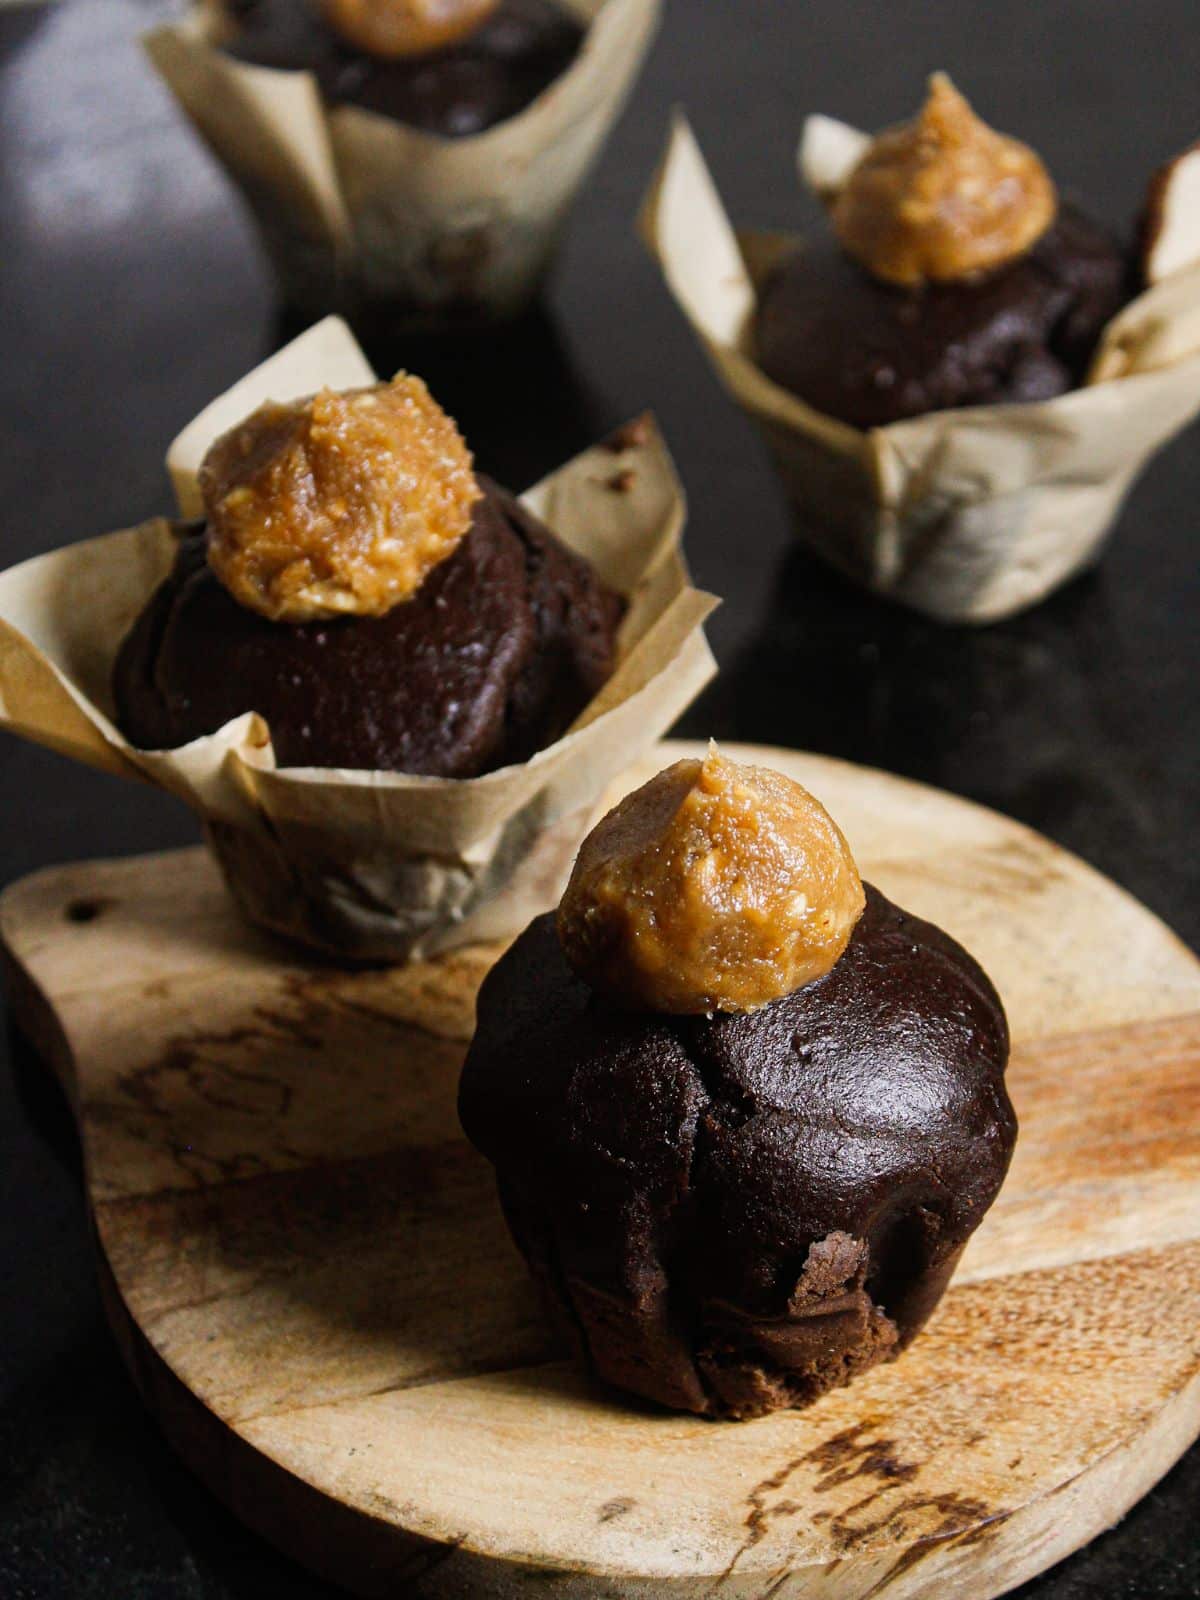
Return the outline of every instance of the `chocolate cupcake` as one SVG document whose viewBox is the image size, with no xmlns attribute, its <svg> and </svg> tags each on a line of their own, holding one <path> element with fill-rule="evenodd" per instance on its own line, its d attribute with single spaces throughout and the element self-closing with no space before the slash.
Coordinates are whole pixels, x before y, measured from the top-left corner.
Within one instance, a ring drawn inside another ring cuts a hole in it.
<svg viewBox="0 0 1200 1600">
<path fill-rule="evenodd" d="M 244 193 L 291 305 L 313 315 L 336 310 L 389 332 L 475 329 L 516 317 L 528 307 L 558 251 L 573 201 L 624 103 L 656 28 L 663 0 L 192 0 L 181 18 L 146 36 L 147 51 L 197 129 Z"/>
<path fill-rule="evenodd" d="M 708 1416 L 741 1418 L 804 1404 L 902 1350 L 926 1322 L 1005 1177 L 1017 1130 L 1004 1084 L 1009 1034 L 999 997 L 978 964 L 943 931 L 900 910 L 860 879 L 844 838 L 815 799 L 782 775 L 725 761 L 713 750 L 706 761 L 680 762 L 624 801 L 586 840 L 557 916 L 537 918 L 485 980 L 459 1095 L 465 1132 L 492 1162 L 512 1231 L 546 1297 L 597 1377 L 655 1402 Z"/>
<path fill-rule="evenodd" d="M 576 17 L 553 0 L 504 0 L 451 7 L 446 21 L 417 5 L 371 8 L 326 0 L 237 0 L 229 9 L 234 28 L 224 47 L 237 60 L 259 66 L 312 73 L 328 105 L 356 105 L 443 138 L 477 135 L 524 110 L 568 69 L 578 54 L 586 34 Z"/>
<path fill-rule="evenodd" d="M 830 202 L 834 238 L 807 245 L 781 262 L 761 287 L 753 336 L 759 364 L 767 376 L 824 414 L 864 430 L 951 407 L 1049 400 L 1077 386 L 1086 374 L 1103 330 L 1128 298 L 1134 278 L 1126 252 L 1105 229 L 1074 208 L 1060 205 L 1041 161 L 1028 148 L 987 129 L 944 75 L 937 74 L 919 118 L 872 140 Z"/>
<path fill-rule="evenodd" d="M 0 670 L 0 724 L 96 768 L 155 786 L 193 809 L 233 897 L 250 922 L 343 962 L 410 962 L 470 944 L 509 939 L 556 900 L 607 787 L 664 734 L 716 671 L 702 628 L 716 601 L 693 588 L 681 550 L 686 507 L 672 459 L 653 418 L 647 414 L 558 468 L 516 500 L 477 473 L 459 431 L 414 377 L 381 384 L 344 323 L 331 317 L 309 329 L 208 404 L 166 453 L 181 520 L 159 518 L 40 556 L 0 576 L 0 615 L 8 645 Z"/>
<path fill-rule="evenodd" d="M 257 712 L 268 724 L 277 765 L 377 770 L 466 779 L 527 758 L 559 737 L 611 676 L 624 602 L 506 491 L 475 474 L 459 433 L 417 379 L 400 375 L 391 384 L 260 410 L 212 446 L 199 475 L 209 520 L 184 530 L 172 571 L 151 598 L 117 656 L 112 684 L 120 729 L 137 749 L 172 749 L 215 732 L 247 711 Z"/>
<path fill-rule="evenodd" d="M 794 512 L 797 535 L 851 580 L 944 622 L 985 623 L 1016 615 L 1095 562 L 1132 482 L 1158 449 L 1200 412 L 1200 224 L 1195 203 L 1200 157 L 1186 151 L 1154 178 L 1137 249 L 1128 252 L 1100 226 L 1060 199 L 1041 161 L 1030 149 L 987 128 L 943 75 L 936 75 L 920 116 L 875 138 L 824 116 L 808 117 L 800 149 L 800 172 L 833 224 L 810 238 L 733 228 L 689 125 L 678 115 L 644 208 L 641 228 L 676 298 L 730 394 L 760 428 Z"/>
</svg>

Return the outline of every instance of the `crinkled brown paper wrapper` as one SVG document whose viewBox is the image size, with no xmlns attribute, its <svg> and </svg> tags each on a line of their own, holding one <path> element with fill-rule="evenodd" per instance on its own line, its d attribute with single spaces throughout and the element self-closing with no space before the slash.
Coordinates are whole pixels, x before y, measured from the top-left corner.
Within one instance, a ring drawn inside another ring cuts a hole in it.
<svg viewBox="0 0 1200 1600">
<path fill-rule="evenodd" d="M 422 323 L 492 320 L 514 315 L 530 300 L 556 251 L 572 201 L 625 102 L 657 26 L 662 0 L 562 0 L 589 27 L 585 45 L 570 68 L 524 111 L 477 136 L 448 139 L 414 130 L 380 114 L 353 106 L 325 107 L 313 74 L 241 64 L 216 47 L 233 28 L 222 0 L 199 0 L 184 21 L 146 35 L 146 51 L 206 142 L 242 189 L 260 225 L 269 252 L 291 300 L 313 311 L 385 310 L 399 321 Z"/>
<path fill-rule="evenodd" d="M 114 725 L 110 680 L 118 646 L 174 558 L 175 526 L 162 519 L 53 552 L 0 574 L 0 725 L 103 770 L 141 779 L 175 793 L 200 814 L 231 888 L 252 921 L 347 959 L 415 959 L 469 941 L 510 935 L 555 901 L 604 788 L 664 733 L 716 670 L 701 628 L 717 601 L 692 589 L 679 547 L 686 505 L 668 453 L 651 419 L 643 419 L 628 447 L 590 449 L 529 492 L 523 500 L 629 600 L 615 674 L 563 738 L 524 763 L 466 781 L 328 769 L 276 769 L 267 725 L 251 713 L 177 751 L 145 752 L 132 748 Z M 327 385 L 338 389 L 373 382 L 375 376 L 343 323 L 331 317 L 308 331 L 207 408 L 177 439 L 167 458 L 184 517 L 199 511 L 195 472 L 210 441 L 268 398 L 285 401 Z"/>
<path fill-rule="evenodd" d="M 671 289 L 732 396 L 761 427 L 798 514 L 800 532 L 824 558 L 858 582 L 942 620 L 988 623 L 1028 608 L 1094 561 L 1132 481 L 1152 455 L 1200 412 L 1200 265 L 1174 274 L 1130 304 L 1109 325 L 1086 386 L 1048 402 L 947 410 L 864 432 L 819 413 L 767 378 L 753 361 L 752 340 L 757 288 L 781 256 L 798 248 L 795 236 L 733 231 L 689 125 L 677 115 L 664 159 L 642 211 L 641 230 Z"/>
</svg>

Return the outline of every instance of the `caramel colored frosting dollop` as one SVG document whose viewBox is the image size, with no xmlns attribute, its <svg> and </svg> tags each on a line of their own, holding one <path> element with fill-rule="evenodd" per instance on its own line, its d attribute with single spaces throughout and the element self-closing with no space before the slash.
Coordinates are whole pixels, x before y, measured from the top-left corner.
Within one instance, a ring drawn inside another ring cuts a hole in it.
<svg viewBox="0 0 1200 1600">
<path fill-rule="evenodd" d="M 879 134 L 851 172 L 831 207 L 832 224 L 842 246 L 877 278 L 904 286 L 961 279 L 1001 267 L 1029 250 L 1053 222 L 1058 207 L 1055 188 L 1039 157 L 1028 146 L 994 131 L 981 121 L 944 73 L 931 77 L 926 105 L 914 120 Z"/>
<path fill-rule="evenodd" d="M 323 14 L 328 25 L 346 42 L 365 53 L 384 59 L 398 59 L 422 55 L 445 48 L 472 34 L 496 8 L 499 0 L 321 0 Z"/>
<path fill-rule="evenodd" d="M 471 456 L 453 421 L 440 409 L 421 380 L 402 373 L 389 383 L 343 394 L 325 390 L 308 400 L 287 405 L 268 403 L 213 444 L 200 467 L 199 481 L 208 519 L 208 561 L 219 579 L 239 603 L 274 621 L 298 623 L 345 615 L 378 616 L 411 597 L 431 570 L 450 555 L 470 528 L 474 503 L 480 498 Z"/>
<path fill-rule="evenodd" d="M 682 761 L 662 772 L 611 811 L 585 840 L 558 912 L 558 933 L 569 963 L 591 987 L 627 1007 L 690 1014 L 753 1011 L 828 973 L 840 957 L 865 906 L 863 884 L 845 839 L 823 806 L 799 784 L 774 770 L 733 763 L 711 746 L 706 759 Z"/>
</svg>

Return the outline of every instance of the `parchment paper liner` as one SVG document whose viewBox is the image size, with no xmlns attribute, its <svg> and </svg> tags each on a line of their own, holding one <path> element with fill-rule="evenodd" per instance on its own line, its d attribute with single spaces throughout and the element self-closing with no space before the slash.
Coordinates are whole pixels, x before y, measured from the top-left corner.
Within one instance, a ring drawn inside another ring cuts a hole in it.
<svg viewBox="0 0 1200 1600">
<path fill-rule="evenodd" d="M 477 136 L 448 140 L 355 106 L 325 107 L 313 74 L 241 64 L 215 47 L 232 27 L 222 0 L 198 0 L 184 21 L 152 31 L 144 40 L 147 52 L 198 130 L 246 195 L 289 299 L 312 312 L 386 310 L 402 323 L 482 322 L 514 315 L 531 299 L 557 248 L 571 203 L 620 112 L 657 27 L 662 0 L 561 0 L 590 27 L 585 44 L 572 66 L 524 111 Z"/>
<path fill-rule="evenodd" d="M 251 920 L 345 958 L 394 961 L 514 932 L 555 901 L 603 789 L 668 728 L 716 670 L 700 626 L 717 601 L 692 589 L 680 551 L 685 502 L 667 450 L 651 419 L 643 419 L 629 448 L 595 447 L 531 490 L 524 501 L 630 601 L 615 675 L 562 739 L 525 762 L 470 781 L 324 769 L 275 769 L 267 726 L 251 713 L 177 751 L 150 753 L 133 750 L 112 723 L 111 669 L 120 641 L 172 561 L 174 526 L 161 519 L 52 552 L 0 574 L 0 725 L 103 770 L 142 779 L 175 793 L 200 814 L 231 888 Z M 345 324 L 332 317 L 308 331 L 205 410 L 177 439 L 167 458 L 185 517 L 199 508 L 194 475 L 208 443 L 264 399 L 290 400 L 325 384 L 340 388 L 375 380 Z"/>
<path fill-rule="evenodd" d="M 1147 459 L 1200 412 L 1200 265 L 1175 274 L 1127 306 L 1108 327 L 1087 386 L 1048 402 L 949 410 L 863 432 L 816 411 L 767 378 L 750 354 L 757 289 L 777 261 L 800 242 L 793 235 L 733 232 L 687 120 L 676 115 L 664 159 L 644 205 L 640 228 L 675 297 L 730 393 L 762 429 L 797 512 L 799 531 L 824 558 L 855 580 L 942 620 L 983 623 L 1005 617 L 1034 604 L 1094 560 L 1128 489 Z"/>
</svg>

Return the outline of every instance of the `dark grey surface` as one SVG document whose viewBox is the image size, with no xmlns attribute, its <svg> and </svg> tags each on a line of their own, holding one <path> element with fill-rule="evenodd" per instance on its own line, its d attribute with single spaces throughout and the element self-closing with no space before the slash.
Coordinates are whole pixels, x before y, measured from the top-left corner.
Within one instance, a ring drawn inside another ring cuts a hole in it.
<svg viewBox="0 0 1200 1600">
<path fill-rule="evenodd" d="M 685 731 L 806 746 L 901 771 L 1004 809 L 1081 853 L 1200 944 L 1200 865 L 1193 839 L 1200 785 L 1200 575 L 1195 528 L 1200 472 L 1195 431 L 1172 446 L 1136 489 L 1102 568 L 1026 618 L 979 633 L 935 627 L 854 594 L 793 547 L 784 507 L 756 438 L 727 405 L 630 232 L 630 218 L 660 147 L 668 106 L 685 101 L 736 219 L 769 227 L 812 220 L 793 180 L 792 149 L 803 113 L 818 108 L 870 126 L 908 113 L 926 70 L 946 66 L 996 124 L 1037 144 L 1060 181 L 1115 225 L 1128 224 L 1149 169 L 1198 134 L 1196 11 L 1190 0 L 1000 0 L 988 10 L 941 0 L 848 5 L 844 0 L 669 0 L 667 26 L 635 100 L 585 198 L 547 315 L 511 338 L 438 351 L 412 346 L 373 351 L 381 364 L 411 362 L 460 419 L 483 467 L 518 487 L 648 403 L 660 412 L 692 494 L 689 552 L 699 581 L 727 597 L 711 631 L 724 677 L 685 722 Z M 266 275 L 239 204 L 139 57 L 135 33 L 174 8 L 152 0 L 67 0 L 0 12 L 0 489 L 0 565 L 168 508 L 163 447 L 209 397 L 267 353 L 282 333 Z M 142 1412 L 103 1326 L 94 1289 L 70 1123 L 40 1064 L 14 1046 L 0 1080 L 0 1597 L 204 1597 L 329 1594 L 241 1530 L 175 1462 Z M 54 860 L 159 848 L 194 838 L 192 822 L 162 796 L 96 776 L 6 737 L 0 745 L 6 826 L 0 834 L 0 883 Z M 1032 1600 L 1200 1597 L 1200 1455 L 1195 1451 L 1117 1530 L 1023 1592 Z"/>
</svg>

